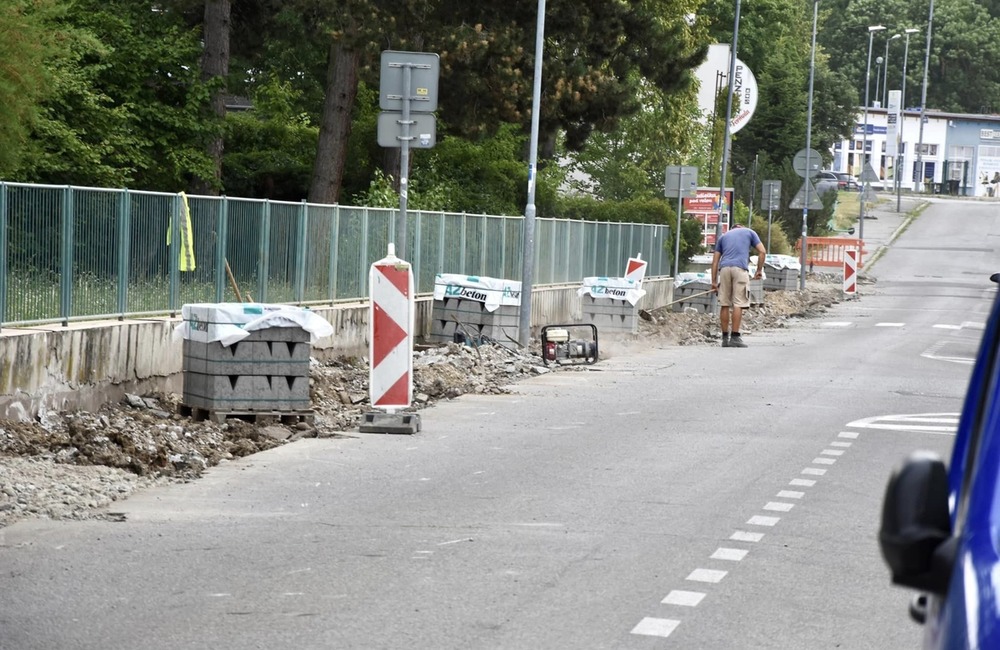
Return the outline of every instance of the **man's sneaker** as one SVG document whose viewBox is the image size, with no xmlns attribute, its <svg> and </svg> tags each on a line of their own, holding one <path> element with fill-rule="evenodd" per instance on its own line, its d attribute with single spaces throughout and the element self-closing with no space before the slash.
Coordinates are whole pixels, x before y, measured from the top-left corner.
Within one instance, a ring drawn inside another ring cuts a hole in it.
<svg viewBox="0 0 1000 650">
<path fill-rule="evenodd" d="M 730 340 L 730 336 L 727 334 L 723 334 L 722 337 L 722 347 L 730 347 L 731 345 Z"/>
<path fill-rule="evenodd" d="M 733 335 L 728 343 L 728 347 L 746 348 L 747 346 L 743 340 L 741 335 Z"/>
</svg>

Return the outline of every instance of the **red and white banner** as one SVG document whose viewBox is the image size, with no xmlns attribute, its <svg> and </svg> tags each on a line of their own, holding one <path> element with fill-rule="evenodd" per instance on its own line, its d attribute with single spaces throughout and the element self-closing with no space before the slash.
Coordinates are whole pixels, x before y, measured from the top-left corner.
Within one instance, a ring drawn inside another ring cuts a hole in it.
<svg viewBox="0 0 1000 650">
<path fill-rule="evenodd" d="M 410 406 L 412 399 L 412 361 L 414 318 L 414 288 L 411 264 L 395 257 L 392 243 L 388 255 L 371 266 L 369 278 L 370 296 L 369 340 L 370 373 L 369 380 L 371 405 L 390 412 Z"/>
<path fill-rule="evenodd" d="M 853 295 L 856 293 L 857 279 L 857 263 L 858 251 L 854 249 L 844 249 L 844 279 L 843 290 L 846 295 Z"/>
</svg>

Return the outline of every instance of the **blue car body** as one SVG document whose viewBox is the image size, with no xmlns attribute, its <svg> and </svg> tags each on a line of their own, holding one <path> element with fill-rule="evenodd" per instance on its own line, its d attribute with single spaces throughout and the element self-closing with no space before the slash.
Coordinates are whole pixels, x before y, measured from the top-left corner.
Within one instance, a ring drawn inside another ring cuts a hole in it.
<svg viewBox="0 0 1000 650">
<path fill-rule="evenodd" d="M 1000 482 L 1000 295 L 994 301 L 971 376 L 948 469 L 948 503 L 951 519 L 951 533 L 956 545 L 953 565 L 945 594 L 931 594 L 927 600 L 924 647 L 931 649 L 1000 649 Z"/>
</svg>

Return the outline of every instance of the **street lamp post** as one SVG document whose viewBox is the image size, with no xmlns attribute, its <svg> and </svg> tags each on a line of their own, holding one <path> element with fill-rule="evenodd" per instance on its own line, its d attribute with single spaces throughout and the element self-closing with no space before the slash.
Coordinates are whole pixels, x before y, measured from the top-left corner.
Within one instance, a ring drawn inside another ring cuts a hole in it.
<svg viewBox="0 0 1000 650">
<path fill-rule="evenodd" d="M 813 19 L 807 112 L 807 123 L 805 155 L 804 192 L 803 198 L 801 248 L 800 258 L 799 289 L 804 292 L 805 287 L 805 278 L 807 251 L 807 226 L 808 206 L 810 201 L 809 192 L 812 183 L 812 179 L 809 173 L 812 169 L 810 161 L 814 82 L 816 39 L 819 0 L 813 0 L 814 14 Z"/>
<path fill-rule="evenodd" d="M 929 62 L 931 43 L 934 8 L 934 0 L 930 0 L 929 7 L 929 14 L 926 39 L 926 45 L 922 87 L 919 129 L 919 135 L 917 151 L 917 164 L 918 176 L 915 180 L 915 189 L 920 187 L 925 175 L 922 157 L 923 151 L 923 134 L 925 117 Z"/>
<path fill-rule="evenodd" d="M 868 144 L 868 114 L 870 79 L 870 72 L 873 38 L 875 32 L 886 30 L 886 27 L 882 25 L 868 26 L 869 36 L 869 43 L 866 72 L 865 98 L 864 107 L 864 122 L 863 143 L 861 155 L 861 165 L 862 171 L 860 176 L 864 178 L 866 170 L 866 159 Z M 864 240 L 865 199 L 863 191 L 860 202 L 859 223 L 859 239 Z"/>
<path fill-rule="evenodd" d="M 883 85 L 882 106 L 887 108 L 887 93 L 888 87 L 887 82 L 888 60 L 889 43 L 893 40 L 900 38 L 902 34 L 895 34 L 886 39 L 883 75 L 883 80 L 882 87 Z"/>
<path fill-rule="evenodd" d="M 530 141 L 529 146 L 528 193 L 523 223 L 522 246 L 522 280 L 519 318 L 518 341 L 526 350 L 530 342 L 531 300 L 534 269 L 534 247 L 536 208 L 535 201 L 537 150 L 539 132 L 542 62 L 544 39 L 545 0 L 539 0 L 537 8 L 535 53 Z"/>
<path fill-rule="evenodd" d="M 727 81 L 728 85 L 726 118 L 720 175 L 719 210 L 718 220 L 716 224 L 716 243 L 722 237 L 722 220 L 726 210 L 726 180 L 731 134 L 732 109 L 735 86 L 735 75 L 738 46 L 739 26 L 741 11 L 741 0 L 736 0 L 732 45 L 730 51 L 729 73 Z M 730 206 L 730 210 L 735 210 L 735 206 Z"/>
<path fill-rule="evenodd" d="M 882 107 L 881 100 L 880 84 L 882 77 L 882 65 L 884 60 L 882 56 L 877 56 L 875 61 L 876 63 L 876 87 L 873 100 L 871 101 L 879 103 L 879 107 Z"/>
<path fill-rule="evenodd" d="M 905 38 L 903 67 L 902 68 L 902 78 L 900 108 L 897 154 L 897 159 L 895 175 L 896 181 L 897 205 L 897 212 L 901 212 L 901 196 L 902 176 L 904 165 L 905 156 L 903 151 L 905 144 L 903 133 L 905 122 L 907 69 L 909 40 L 911 34 L 919 32 L 919 29 L 913 28 L 908 28 L 904 30 Z"/>
</svg>

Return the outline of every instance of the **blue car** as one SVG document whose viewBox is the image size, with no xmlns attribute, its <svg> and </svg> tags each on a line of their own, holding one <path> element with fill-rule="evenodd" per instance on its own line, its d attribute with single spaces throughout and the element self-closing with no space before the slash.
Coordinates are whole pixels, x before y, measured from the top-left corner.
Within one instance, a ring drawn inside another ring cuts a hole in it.
<svg viewBox="0 0 1000 650">
<path fill-rule="evenodd" d="M 991 309 L 970 380 L 949 465 L 931 453 L 914 453 L 890 478 L 884 499 L 879 544 L 895 584 L 919 590 L 910 605 L 910 617 L 926 626 L 923 647 L 937 649 L 1000 649 L 1000 294 Z M 989 279 L 1000 283 L 1000 272 Z"/>
</svg>

